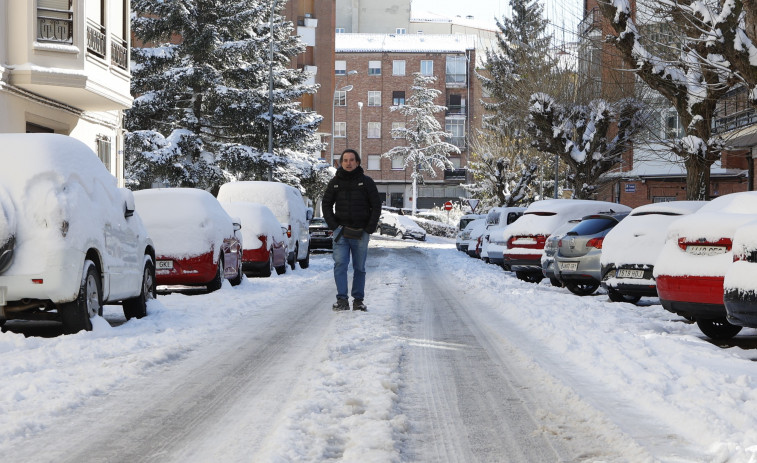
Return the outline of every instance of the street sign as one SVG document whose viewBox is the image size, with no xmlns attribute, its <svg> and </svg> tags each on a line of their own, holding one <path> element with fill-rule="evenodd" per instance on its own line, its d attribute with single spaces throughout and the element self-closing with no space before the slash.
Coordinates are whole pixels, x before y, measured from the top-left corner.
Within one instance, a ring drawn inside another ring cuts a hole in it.
<svg viewBox="0 0 757 463">
<path fill-rule="evenodd" d="M 453 206 L 452 202 L 450 201 L 448 201 L 444 203 L 444 208 L 447 212 L 448 211 L 452 210 Z"/>
<path fill-rule="evenodd" d="M 479 200 L 477 199 L 468 199 L 467 201 L 472 211 L 473 212 L 475 213 L 476 208 L 479 203 Z"/>
</svg>

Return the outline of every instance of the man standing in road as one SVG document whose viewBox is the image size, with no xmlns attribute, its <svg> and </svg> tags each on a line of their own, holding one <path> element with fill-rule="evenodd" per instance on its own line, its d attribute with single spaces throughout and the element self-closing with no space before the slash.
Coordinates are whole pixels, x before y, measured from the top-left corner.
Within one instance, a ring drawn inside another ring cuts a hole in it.
<svg viewBox="0 0 757 463">
<path fill-rule="evenodd" d="M 349 310 L 347 269 L 352 258 L 353 276 L 351 294 L 353 298 L 353 310 L 367 311 L 367 307 L 364 302 L 365 278 L 366 273 L 365 266 L 370 235 L 376 231 L 381 210 L 381 204 L 377 188 L 373 180 L 364 174 L 359 153 L 353 149 L 346 149 L 341 156 L 341 166 L 328 184 L 322 202 L 323 216 L 330 229 L 334 230 L 333 240 L 334 275 L 337 291 L 337 300 L 332 307 L 335 311 Z"/>
</svg>

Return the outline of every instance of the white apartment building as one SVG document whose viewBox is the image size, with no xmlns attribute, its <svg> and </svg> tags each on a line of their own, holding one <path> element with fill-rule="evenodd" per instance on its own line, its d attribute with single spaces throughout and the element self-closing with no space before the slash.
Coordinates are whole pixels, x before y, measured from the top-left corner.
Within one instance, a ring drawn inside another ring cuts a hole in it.
<svg viewBox="0 0 757 463">
<path fill-rule="evenodd" d="M 130 0 L 0 0 L 0 133 L 47 132 L 72 136 L 90 146 L 123 187 L 123 144 L 122 111 L 131 107 L 129 60 L 130 33 L 129 18 Z"/>
</svg>

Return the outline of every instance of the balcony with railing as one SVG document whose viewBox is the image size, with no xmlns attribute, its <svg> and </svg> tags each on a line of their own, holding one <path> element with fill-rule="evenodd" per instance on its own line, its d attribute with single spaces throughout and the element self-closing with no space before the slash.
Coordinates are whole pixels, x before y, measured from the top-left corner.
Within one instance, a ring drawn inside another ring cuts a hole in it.
<svg viewBox="0 0 757 463">
<path fill-rule="evenodd" d="M 104 59 L 106 52 L 106 34 L 105 27 L 88 20 L 87 25 L 87 51 Z"/>
<path fill-rule="evenodd" d="M 37 40 L 43 42 L 65 43 L 70 44 L 73 40 L 73 9 L 59 9 L 43 7 L 37 7 Z"/>
<path fill-rule="evenodd" d="M 123 70 L 128 70 L 128 50 L 126 41 L 117 37 L 113 36 L 111 38 L 111 63 L 117 67 Z"/>
<path fill-rule="evenodd" d="M 713 134 L 720 134 L 748 126 L 757 124 L 757 111 L 753 108 L 749 108 L 744 110 L 721 117 L 716 117 L 713 122 L 712 131 Z"/>
<path fill-rule="evenodd" d="M 444 169 L 444 181 L 467 181 L 467 168 L 458 168 L 456 169 Z"/>
<path fill-rule="evenodd" d="M 600 12 L 598 7 L 595 7 L 588 11 L 587 11 L 585 16 L 583 20 L 579 22 L 578 26 L 578 30 L 579 36 L 584 37 L 594 30 L 601 30 L 602 25 L 601 24 L 602 16 Z"/>
<path fill-rule="evenodd" d="M 466 115 L 466 109 L 467 109 L 465 105 L 447 105 L 446 115 Z"/>
</svg>

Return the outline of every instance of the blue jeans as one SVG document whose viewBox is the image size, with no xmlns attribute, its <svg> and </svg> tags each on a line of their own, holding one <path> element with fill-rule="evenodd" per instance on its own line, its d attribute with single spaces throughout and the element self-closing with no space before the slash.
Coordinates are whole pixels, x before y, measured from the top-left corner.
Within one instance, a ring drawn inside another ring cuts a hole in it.
<svg viewBox="0 0 757 463">
<path fill-rule="evenodd" d="M 338 240 L 333 242 L 334 276 L 337 289 L 337 299 L 348 299 L 348 268 L 351 256 L 352 260 L 353 276 L 351 296 L 355 299 L 364 299 L 365 285 L 365 277 L 366 275 L 365 266 L 370 235 L 364 231 L 361 239 L 348 239 L 341 235 Z M 333 236 L 338 236 L 336 230 Z"/>
</svg>

